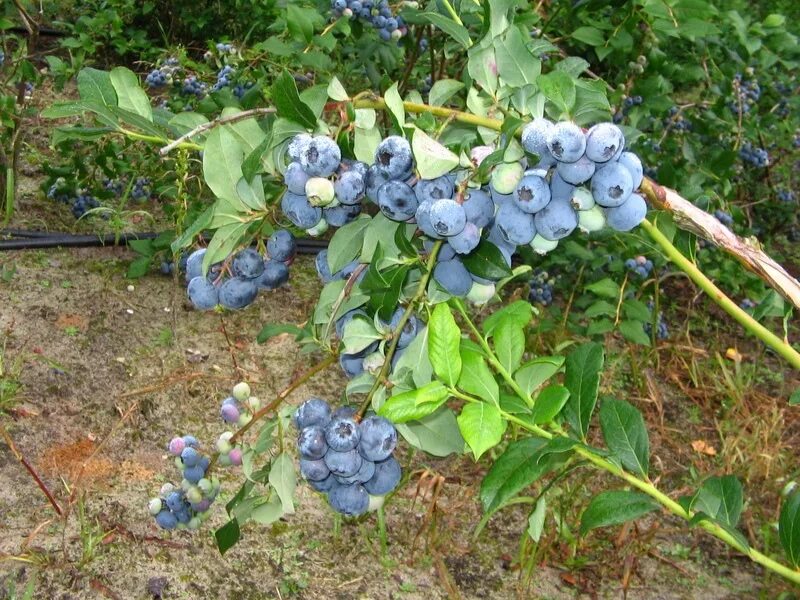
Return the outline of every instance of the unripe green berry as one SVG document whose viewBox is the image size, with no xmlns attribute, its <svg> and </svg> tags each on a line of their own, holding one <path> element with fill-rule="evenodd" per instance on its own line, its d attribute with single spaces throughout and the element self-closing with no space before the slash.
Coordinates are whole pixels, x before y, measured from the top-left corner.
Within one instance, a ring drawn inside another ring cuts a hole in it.
<svg viewBox="0 0 800 600">
<path fill-rule="evenodd" d="M 589 210 L 595 206 L 595 200 L 590 190 L 581 187 L 575 189 L 571 199 L 571 203 L 574 208 L 579 211 Z"/>
<path fill-rule="evenodd" d="M 246 425 L 252 420 L 252 416 L 251 415 L 246 413 L 242 413 L 238 419 L 238 423 L 239 427 L 242 427 Z"/>
<path fill-rule="evenodd" d="M 324 234 L 328 228 L 328 224 L 325 219 L 321 219 L 315 226 L 306 230 L 307 234 L 313 237 L 317 237 Z"/>
<path fill-rule="evenodd" d="M 515 190 L 524 173 L 524 169 L 520 163 L 516 162 L 512 163 L 504 163 L 495 167 L 492 173 L 491 180 L 492 186 L 499 194 L 510 194 Z"/>
<path fill-rule="evenodd" d="M 312 177 L 305 183 L 305 190 L 309 203 L 313 206 L 328 206 L 333 200 L 335 196 L 333 183 L 329 179 L 320 177 Z"/>
<path fill-rule="evenodd" d="M 261 402 L 259 398 L 255 396 L 251 396 L 246 400 L 245 404 L 250 410 L 254 412 L 259 410 L 261 406 Z"/>
<path fill-rule="evenodd" d="M 187 528 L 190 530 L 198 530 L 201 524 L 201 520 L 198 516 L 194 516 L 196 517 L 191 518 L 189 522 L 187 524 Z"/>
<path fill-rule="evenodd" d="M 201 501 L 203 497 L 202 491 L 200 490 L 198 486 L 192 486 L 186 493 L 186 498 L 189 502 L 193 503 L 197 503 Z"/>
<path fill-rule="evenodd" d="M 204 477 L 198 481 L 197 486 L 206 497 L 212 490 L 212 484 L 210 480 Z"/>
<path fill-rule="evenodd" d="M 366 371 L 373 373 L 377 373 L 384 366 L 385 358 L 383 354 L 379 352 L 375 352 L 364 358 L 363 362 L 363 366 Z"/>
<path fill-rule="evenodd" d="M 466 297 L 468 301 L 478 306 L 482 306 L 492 299 L 495 295 L 496 287 L 494 284 L 482 284 L 474 281 Z"/>
<path fill-rule="evenodd" d="M 154 516 L 161 512 L 163 504 L 160 498 L 154 498 L 149 501 L 148 508 L 149 513 Z"/>
<path fill-rule="evenodd" d="M 606 225 L 606 220 L 605 215 L 602 209 L 599 205 L 596 205 L 588 210 L 578 212 L 578 225 L 581 230 L 586 233 L 596 232 L 602 230 Z"/>
<path fill-rule="evenodd" d="M 241 382 L 236 384 L 233 388 L 232 396 L 238 401 L 242 402 L 248 398 L 251 393 L 250 386 L 245 382 Z"/>
<path fill-rule="evenodd" d="M 530 247 L 538 254 L 543 255 L 553 250 L 558 246 L 558 240 L 552 241 L 546 239 L 540 235 L 536 234 L 530 244 Z"/>
</svg>

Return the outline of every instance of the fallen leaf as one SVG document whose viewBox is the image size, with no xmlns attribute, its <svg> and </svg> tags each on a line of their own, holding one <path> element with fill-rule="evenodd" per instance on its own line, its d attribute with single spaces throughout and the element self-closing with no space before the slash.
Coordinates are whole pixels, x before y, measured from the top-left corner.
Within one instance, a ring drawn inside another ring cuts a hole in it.
<svg viewBox="0 0 800 600">
<path fill-rule="evenodd" d="M 702 440 L 696 440 L 690 443 L 694 451 L 709 456 L 716 456 L 717 452 L 715 448 L 711 446 Z"/>
</svg>

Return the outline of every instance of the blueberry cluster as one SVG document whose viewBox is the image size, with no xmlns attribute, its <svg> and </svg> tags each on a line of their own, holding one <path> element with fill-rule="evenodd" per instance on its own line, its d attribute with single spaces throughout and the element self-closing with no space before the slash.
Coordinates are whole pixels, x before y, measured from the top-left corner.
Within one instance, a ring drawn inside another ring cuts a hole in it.
<svg viewBox="0 0 800 600">
<path fill-rule="evenodd" d="M 748 141 L 742 145 L 739 151 L 739 158 L 744 162 L 758 168 L 763 168 L 769 166 L 769 155 L 765 148 L 756 148 Z"/>
<path fill-rule="evenodd" d="M 215 83 L 210 90 L 214 91 L 218 91 L 225 87 L 229 86 L 231 82 L 231 79 L 235 73 L 234 68 L 230 65 L 224 65 L 217 75 L 217 79 Z"/>
<path fill-rule="evenodd" d="M 145 82 L 150 88 L 160 88 L 173 83 L 173 79 L 180 67 L 178 59 L 174 57 L 169 57 L 164 61 L 160 67 L 150 71 L 146 77 Z"/>
<path fill-rule="evenodd" d="M 669 338 L 669 333 L 667 325 L 663 318 L 663 314 L 659 313 L 657 317 L 657 328 L 656 333 L 657 339 L 663 340 Z M 644 331 L 649 338 L 652 334 L 652 322 L 648 321 L 643 324 Z M 648 304 L 648 308 L 652 314 L 655 306 L 651 300 Z"/>
<path fill-rule="evenodd" d="M 254 86 L 254 82 L 245 82 L 241 83 L 238 83 L 234 86 L 233 91 L 234 96 L 240 100 L 242 99 L 246 92 Z"/>
<path fill-rule="evenodd" d="M 319 235 L 325 232 L 329 225 L 340 227 L 356 218 L 361 213 L 361 205 L 367 186 L 368 166 L 362 162 L 342 160 L 340 149 L 334 140 L 325 136 L 311 136 L 307 134 L 300 134 L 293 139 L 288 148 L 288 154 L 292 161 L 285 170 L 284 181 L 287 189 L 282 198 L 281 207 L 286 217 L 296 226 L 307 231 L 311 235 Z"/>
<path fill-rule="evenodd" d="M 623 101 L 621 110 L 616 110 L 612 118 L 613 122 L 617 124 L 621 123 L 634 107 L 643 104 L 643 97 L 639 95 L 630 97 L 626 97 Z"/>
<path fill-rule="evenodd" d="M 678 132 L 691 131 L 693 127 L 692 122 L 684 116 L 683 112 L 676 106 L 672 106 L 668 112 L 668 117 L 664 118 L 663 125 L 666 130 L 673 130 Z"/>
<path fill-rule="evenodd" d="M 476 249 L 482 238 L 497 247 L 509 266 L 517 246 L 530 244 L 533 250 L 542 255 L 554 249 L 562 239 L 578 228 L 589 233 L 608 226 L 617 231 L 630 231 L 646 217 L 647 206 L 643 197 L 635 191 L 643 181 L 643 167 L 637 155 L 625 151 L 622 130 L 610 123 L 600 123 L 585 132 L 572 122 L 553 123 L 541 117 L 524 127 L 521 142 L 526 151 L 540 158 L 538 165 L 526 170 L 526 161 L 500 164 L 493 168 L 488 186 L 470 181 L 475 171 L 459 170 L 428 180 L 415 177 L 412 150 L 406 139 L 392 134 L 378 144 L 372 166 L 341 159 L 341 150 L 331 138 L 301 134 L 289 144 L 288 153 L 292 161 L 283 177 L 287 188 L 282 200 L 282 210 L 292 223 L 313 235 L 323 233 L 329 225 L 341 226 L 360 213 L 363 196 L 376 204 L 385 216 L 394 221 L 416 223 L 428 241 L 444 239 L 432 276 L 450 295 L 484 297 L 494 294 L 494 281 L 470 273 L 460 258 Z M 493 149 L 479 146 L 470 153 L 476 167 Z M 318 269 L 324 280 L 347 274 L 328 274 L 326 260 L 318 257 Z M 355 262 L 344 269 L 355 269 Z"/>
<path fill-rule="evenodd" d="M 206 474 L 211 460 L 199 452 L 199 443 L 195 437 L 187 435 L 180 437 L 176 437 L 171 440 L 168 447 L 169 453 L 175 457 L 176 465 L 181 472 L 183 478 L 179 487 L 169 483 L 162 486 L 159 496 L 150 500 L 148 506 L 149 513 L 154 516 L 157 524 L 162 528 L 167 530 L 188 528 L 195 531 L 209 515 L 209 509 L 219 493 L 221 483 L 215 478 L 207 478 Z"/>
<path fill-rule="evenodd" d="M 194 74 L 185 78 L 182 85 L 181 93 L 185 95 L 194 96 L 199 99 L 201 99 L 206 95 L 208 87 L 207 84 L 199 80 Z"/>
<path fill-rule="evenodd" d="M 647 279 L 654 268 L 653 262 L 645 257 L 641 255 L 625 261 L 625 267 L 630 271 L 636 274 L 643 279 Z"/>
<path fill-rule="evenodd" d="M 543 306 L 547 306 L 551 304 L 553 300 L 553 294 L 555 279 L 550 277 L 547 271 L 540 269 L 536 269 L 533 274 L 530 282 L 529 301 L 532 303 L 537 303 Z"/>
<path fill-rule="evenodd" d="M 214 46 L 219 54 L 236 54 L 236 48 L 232 44 L 228 43 L 218 43 Z"/>
<path fill-rule="evenodd" d="M 296 253 L 296 244 L 294 236 L 287 230 L 278 230 L 271 235 L 266 244 L 267 256 L 263 256 L 251 248 L 244 249 L 222 262 L 211 265 L 205 278 L 202 273 L 202 264 L 206 249 L 198 249 L 188 256 L 186 267 L 187 294 L 194 307 L 200 310 L 210 310 L 219 305 L 228 309 L 242 309 L 254 301 L 260 290 L 273 290 L 287 283 L 289 278 L 289 266 Z"/>
<path fill-rule="evenodd" d="M 148 200 L 151 196 L 151 182 L 149 178 L 145 177 L 137 177 L 134 181 L 130 193 L 130 197 L 135 200 L 141 202 Z M 127 187 L 127 182 L 125 178 L 115 179 L 107 178 L 103 180 L 103 188 L 118 197 L 122 196 Z"/>
<path fill-rule="evenodd" d="M 402 17 L 394 15 L 390 6 L 388 0 L 331 0 L 331 8 L 335 16 L 341 16 L 358 19 L 373 26 L 383 41 L 398 40 L 406 34 L 407 28 Z"/>
<path fill-rule="evenodd" d="M 294 421 L 299 432 L 297 443 L 301 473 L 315 491 L 325 493 L 330 506 L 339 513 L 352 517 L 364 514 L 370 507 L 371 497 L 381 497 L 393 491 L 399 483 L 402 473 L 400 465 L 392 455 L 397 443 L 397 433 L 393 424 L 385 418 L 377 416 L 368 416 L 359 423 L 355 411 L 348 407 L 342 407 L 333 412 L 326 401 L 311 397 L 296 410 Z"/>
<path fill-rule="evenodd" d="M 222 402 L 220 409 L 220 415 L 225 423 L 241 427 L 252 421 L 252 414 L 256 412 L 261 406 L 260 400 L 256 397 L 250 395 L 250 386 L 246 383 L 242 382 L 235 385 L 231 396 L 225 398 Z"/>
<path fill-rule="evenodd" d="M 724 225 L 729 228 L 733 226 L 734 222 L 733 216 L 724 211 L 718 209 L 714 211 L 714 217 Z"/>
<path fill-rule="evenodd" d="M 160 265 L 160 272 L 164 275 L 169 276 L 173 275 L 175 268 L 175 263 L 172 261 L 163 260 Z M 178 267 L 180 273 L 185 273 L 188 261 L 189 254 L 187 252 L 183 252 L 180 256 L 178 262 Z"/>
<path fill-rule="evenodd" d="M 33 82 L 27 81 L 24 84 L 23 97 L 25 101 L 31 100 L 32 96 L 35 86 Z"/>
<path fill-rule="evenodd" d="M 739 306 L 744 310 L 750 310 L 754 309 L 757 305 L 757 302 L 754 301 L 748 298 L 744 298 L 746 299 L 743 299 Z"/>
<path fill-rule="evenodd" d="M 791 190 L 786 189 L 782 189 L 778 191 L 777 196 L 780 201 L 786 203 L 792 203 L 796 201 L 795 193 Z"/>
<path fill-rule="evenodd" d="M 734 97 L 728 101 L 727 106 L 738 118 L 749 113 L 752 107 L 756 105 L 761 96 L 761 89 L 757 80 L 744 78 L 741 73 L 735 74 L 732 86 Z"/>
<path fill-rule="evenodd" d="M 74 194 L 64 178 L 58 178 L 49 188 L 47 194 L 47 198 L 69 206 L 72 213 L 76 220 L 80 218 L 91 209 L 99 207 L 100 203 L 95 197 L 85 192 Z"/>
</svg>

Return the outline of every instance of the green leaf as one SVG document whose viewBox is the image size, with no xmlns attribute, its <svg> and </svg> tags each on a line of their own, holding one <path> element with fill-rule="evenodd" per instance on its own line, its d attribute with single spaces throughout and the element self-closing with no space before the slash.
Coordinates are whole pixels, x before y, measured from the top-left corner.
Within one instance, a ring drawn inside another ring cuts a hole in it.
<svg viewBox="0 0 800 600">
<path fill-rule="evenodd" d="M 564 357 L 558 356 L 546 356 L 539 357 L 524 364 L 514 373 L 514 379 L 529 396 L 539 387 L 559 371 L 563 365 L 564 361 Z"/>
<path fill-rule="evenodd" d="M 471 449 L 476 461 L 487 450 L 498 444 L 501 440 L 508 423 L 503 419 L 499 409 L 496 405 L 485 402 L 474 402 L 464 406 L 457 420 L 462 436 Z"/>
<path fill-rule="evenodd" d="M 701 487 L 692 499 L 690 505 L 691 509 L 703 513 L 713 519 L 731 527 L 735 527 L 739 521 L 743 504 L 743 489 L 741 484 L 734 475 L 721 476 L 714 476 L 706 479 Z"/>
<path fill-rule="evenodd" d="M 350 98 L 344 87 L 341 83 L 338 78 L 334 76 L 330 81 L 327 87 L 327 93 L 330 98 L 337 101 L 346 101 Z"/>
<path fill-rule="evenodd" d="M 405 369 L 409 369 L 413 380 L 416 386 L 423 386 L 430 382 L 432 375 L 432 367 L 428 355 L 428 328 L 424 327 L 404 350 L 393 371 L 394 373 L 398 373 Z"/>
<path fill-rule="evenodd" d="M 368 303 L 371 309 L 376 312 L 383 320 L 389 320 L 397 307 L 406 276 L 411 268 L 411 265 L 398 265 L 388 268 L 384 272 L 379 272 L 374 261 L 370 266 L 367 275 L 361 284 L 362 290 L 369 294 Z"/>
<path fill-rule="evenodd" d="M 575 435 L 585 439 L 596 403 L 600 380 L 600 372 L 603 366 L 604 358 L 603 346 L 596 343 L 586 343 L 573 350 L 566 359 L 565 385 L 570 393 L 570 397 L 564 408 L 564 414 Z"/>
<path fill-rule="evenodd" d="M 525 336 L 522 328 L 510 319 L 499 322 L 501 323 L 493 330 L 493 343 L 496 355 L 501 364 L 509 373 L 513 373 L 520 364 L 525 348 Z"/>
<path fill-rule="evenodd" d="M 395 395 L 387 399 L 377 412 L 382 416 L 396 423 L 404 423 L 409 421 L 422 419 L 436 411 L 449 397 L 449 393 L 446 387 L 440 382 L 434 381 L 422 387 Z"/>
<path fill-rule="evenodd" d="M 286 17 L 287 25 L 287 29 L 294 38 L 299 40 L 306 44 L 312 41 L 314 28 L 313 22 L 309 16 L 308 9 L 291 3 L 287 5 L 287 13 Z"/>
<path fill-rule="evenodd" d="M 422 179 L 434 179 L 449 172 L 459 164 L 459 157 L 420 129 L 416 129 L 413 134 L 411 145 L 419 174 Z"/>
<path fill-rule="evenodd" d="M 462 367 L 460 351 L 461 332 L 447 304 L 443 303 L 437 305 L 433 310 L 428 324 L 429 334 L 428 351 L 431 364 L 436 375 L 449 386 L 455 386 L 461 373 Z"/>
<path fill-rule="evenodd" d="M 552 71 L 549 73 L 538 76 L 537 81 L 540 90 L 546 99 L 553 103 L 562 114 L 569 114 L 575 104 L 576 98 L 576 89 L 574 80 L 567 74 L 561 71 Z"/>
<path fill-rule="evenodd" d="M 275 490 L 280 500 L 283 514 L 294 514 L 293 498 L 296 485 L 296 475 L 293 460 L 285 451 L 272 461 L 269 475 L 269 482 Z"/>
<path fill-rule="evenodd" d="M 221 261 L 231 253 L 242 241 L 247 232 L 249 223 L 232 223 L 223 226 L 216 230 L 212 239 L 203 258 L 203 275 L 207 274 L 209 267 L 213 264 Z"/>
<path fill-rule="evenodd" d="M 533 541 L 538 543 L 544 528 L 546 512 L 546 500 L 544 496 L 541 496 L 537 502 L 534 509 L 529 515 L 527 532 Z"/>
<path fill-rule="evenodd" d="M 651 341 L 644 330 L 642 322 L 637 320 L 624 320 L 619 323 L 619 330 L 626 339 L 635 343 L 646 346 L 650 346 Z"/>
<path fill-rule="evenodd" d="M 316 119 L 312 110 L 306 104 L 301 101 L 294 79 L 285 69 L 282 73 L 275 81 L 272 88 L 272 100 L 277 110 L 279 116 L 284 117 L 301 125 L 307 128 L 314 128 L 316 125 Z"/>
<path fill-rule="evenodd" d="M 460 432 L 454 413 L 448 407 L 444 407 L 431 414 L 420 419 L 403 424 L 397 424 L 397 430 L 409 444 L 431 455 L 442 457 L 452 454 L 459 454 L 463 452 L 465 444 Z"/>
<path fill-rule="evenodd" d="M 99 70 L 92 68 L 84 68 L 78 73 L 77 80 L 78 90 L 82 101 L 91 102 L 106 106 L 117 106 L 117 95 L 108 72 Z"/>
<path fill-rule="evenodd" d="M 143 89 L 139 85 L 139 81 L 137 77 L 131 70 L 124 67 L 116 67 L 110 73 L 110 80 L 115 91 L 119 107 L 137 114 L 151 122 L 153 121 L 152 109 L 149 98 Z"/>
<path fill-rule="evenodd" d="M 603 33 L 600 29 L 588 26 L 584 26 L 577 29 L 572 32 L 569 37 L 577 40 L 591 46 L 601 46 L 605 41 Z"/>
<path fill-rule="evenodd" d="M 126 275 L 127 278 L 132 279 L 143 277 L 149 270 L 152 260 L 150 256 L 142 256 L 133 260 L 129 266 Z"/>
<path fill-rule="evenodd" d="M 181 249 L 191 244 L 192 240 L 209 225 L 214 213 L 214 206 L 212 205 L 200 214 L 184 232 L 175 240 L 170 244 L 170 249 L 173 254 L 177 254 Z"/>
<path fill-rule="evenodd" d="M 797 388 L 791 395 L 789 399 L 789 405 L 794 406 L 800 404 L 800 388 Z"/>
<path fill-rule="evenodd" d="M 649 497 L 639 492 L 619 490 L 601 492 L 592 500 L 581 516 L 580 532 L 582 536 L 593 529 L 621 524 L 638 518 L 659 508 L 659 504 Z"/>
<path fill-rule="evenodd" d="M 240 535 L 240 530 L 237 520 L 234 518 L 218 529 L 214 533 L 218 549 L 221 555 L 223 555 L 238 542 Z"/>
<path fill-rule="evenodd" d="M 504 37 L 494 40 L 498 74 L 503 82 L 513 87 L 520 87 L 530 84 L 534 84 L 541 71 L 541 62 L 535 58 L 528 48 L 520 28 L 513 27 L 508 29 Z"/>
<path fill-rule="evenodd" d="M 512 498 L 562 463 L 566 459 L 565 452 L 547 451 L 551 444 L 540 438 L 525 438 L 511 442 L 503 453 L 498 457 L 485 476 L 481 484 L 480 497 L 485 512 L 489 514 L 499 510 Z"/>
<path fill-rule="evenodd" d="M 284 514 L 283 505 L 278 497 L 273 496 L 267 501 L 253 507 L 251 512 L 249 518 L 258 523 L 264 525 L 273 523 L 279 519 Z"/>
<path fill-rule="evenodd" d="M 492 44 L 484 45 L 470 47 L 468 54 L 468 73 L 476 83 L 477 82 L 484 91 L 491 96 L 495 96 L 498 86 L 498 82 L 495 51 Z"/>
<path fill-rule="evenodd" d="M 800 567 L 800 491 L 795 491 L 786 498 L 782 505 L 778 524 L 779 530 L 779 536 L 781 544 L 791 565 L 796 568 Z"/>
<path fill-rule="evenodd" d="M 481 239 L 477 247 L 467 255 L 462 258 L 463 265 L 473 274 L 486 279 L 498 280 L 504 277 L 510 276 L 512 272 L 499 248 L 487 240 Z"/>
<path fill-rule="evenodd" d="M 616 282 L 609 278 L 605 278 L 586 286 L 586 289 L 597 295 L 615 300 L 619 297 L 620 291 L 620 286 Z"/>
<path fill-rule="evenodd" d="M 468 30 L 451 19 L 435 12 L 424 12 L 417 15 L 422 19 L 430 23 L 440 30 L 447 34 L 466 49 L 469 49 L 472 43 Z"/>
<path fill-rule="evenodd" d="M 558 384 L 554 384 L 543 388 L 536 398 L 532 412 L 533 421 L 537 426 L 551 422 L 561 411 L 569 398 L 569 390 L 563 386 Z"/>
<path fill-rule="evenodd" d="M 628 402 L 611 398 L 607 398 L 601 403 L 599 415 L 603 437 L 610 450 L 620 459 L 622 465 L 634 473 L 647 478 L 649 470 L 649 438 L 644 420 L 640 412 Z"/>
<path fill-rule="evenodd" d="M 522 300 L 518 300 L 496 311 L 483 322 L 483 330 L 486 336 L 490 337 L 498 326 L 502 323 L 507 321 L 512 322 L 519 327 L 525 327 L 530 322 L 533 312 L 532 306 L 527 302 Z"/>
<path fill-rule="evenodd" d="M 499 387 L 483 356 L 462 345 L 460 352 L 462 363 L 461 375 L 458 381 L 458 388 L 483 400 L 487 400 L 499 405 Z"/>
<path fill-rule="evenodd" d="M 382 339 L 382 335 L 378 332 L 370 321 L 364 318 L 357 317 L 352 319 L 344 326 L 343 335 L 343 341 L 345 353 L 350 354 L 355 354 L 360 352 L 377 340 Z"/>
<path fill-rule="evenodd" d="M 337 230 L 330 241 L 328 248 L 327 260 L 331 273 L 336 273 L 358 256 L 362 246 L 366 228 L 371 224 L 371 219 L 367 217 L 361 217 L 345 225 Z"/>
<path fill-rule="evenodd" d="M 397 128 L 402 132 L 402 131 L 405 126 L 405 111 L 402 99 L 398 91 L 398 84 L 395 83 L 387 89 L 384 95 L 384 99 Z"/>
<path fill-rule="evenodd" d="M 434 106 L 442 106 L 459 91 L 464 88 L 464 84 L 460 81 L 452 79 L 441 79 L 434 83 L 429 93 L 429 105 Z"/>
<path fill-rule="evenodd" d="M 239 142 L 233 134 L 225 127 L 216 127 L 209 135 L 204 146 L 203 159 L 203 174 L 207 185 L 218 198 L 239 199 L 237 188 L 238 182 L 243 179 L 242 164 L 244 157 L 244 152 Z"/>
</svg>

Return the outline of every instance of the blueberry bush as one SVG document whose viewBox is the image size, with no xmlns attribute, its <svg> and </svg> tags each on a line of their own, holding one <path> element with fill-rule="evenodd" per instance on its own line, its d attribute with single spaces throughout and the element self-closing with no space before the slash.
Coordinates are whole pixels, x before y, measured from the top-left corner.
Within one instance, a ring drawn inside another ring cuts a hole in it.
<svg viewBox="0 0 800 600">
<path fill-rule="evenodd" d="M 505 0 L 468 3 L 323 0 L 258 6 L 264 18 L 249 31 L 234 17 L 221 23 L 232 37 L 154 52 L 145 25 L 114 58 L 147 47 L 146 66 L 82 67 L 76 77 L 78 99 L 53 103 L 42 116 L 60 120 L 52 143 L 69 159 L 49 167 L 44 192 L 76 216 L 121 219 L 159 198 L 171 227 L 155 240 L 137 241 L 129 277 L 143 276 L 152 265 L 182 280 L 192 307 L 205 311 L 243 310 L 289 281 L 298 247 L 307 237 L 327 240 L 314 261 L 322 289 L 305 323 L 266 323 L 256 337 L 262 343 L 279 334 L 291 334 L 311 365 L 271 402 L 262 403 L 246 382 L 237 382 L 218 411 L 226 429 L 210 445 L 183 431 L 165 444 L 180 474 L 144 506 L 161 529 L 200 529 L 222 495 L 229 521 L 214 533 L 221 553 L 236 544 L 246 523 L 271 524 L 296 512 L 295 487 L 303 484 L 323 495 L 333 512 L 350 519 L 383 519 L 395 491 L 409 481 L 398 442 L 437 457 L 466 454 L 486 465 L 479 493 L 483 514 L 475 533 L 513 504 L 530 507 L 525 540 L 538 541 L 545 527 L 558 519 L 551 504 L 560 487 L 584 472 L 602 472 L 604 489 L 576 510 L 577 536 L 661 513 L 700 529 L 790 582 L 800 584 L 800 491 L 786 487 L 775 524 L 778 541 L 760 550 L 740 522 L 747 493 L 735 475 L 699 476 L 696 487 L 675 493 L 662 487 L 644 418 L 627 391 L 600 393 L 602 369 L 613 359 L 603 341 L 614 334 L 651 360 L 673 335 L 662 287 L 667 277 L 685 276 L 774 355 L 798 370 L 800 353 L 789 340 L 791 311 L 800 301 L 798 282 L 775 263 L 773 278 L 746 274 L 734 259 L 764 264 L 762 246 L 732 235 L 757 236 L 769 252 L 792 257 L 797 228 L 796 186 L 800 122 L 797 39 L 789 26 L 797 8 L 763 14 L 743 2 L 553 2 L 537 6 Z M 340 369 L 348 381 L 339 398 L 287 400 L 302 384 L 327 369 Z M 212 8 L 192 10 L 179 3 L 175 37 L 217 33 Z M 97 54 L 94 26 L 77 20 L 70 38 L 88 56 Z M 240 468 L 244 480 L 238 489 L 223 489 L 215 469 Z M 24 100 L 24 69 L 12 79 Z"/>
</svg>

